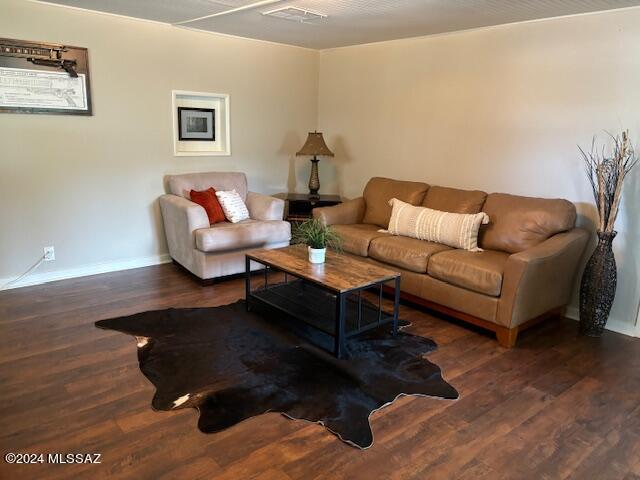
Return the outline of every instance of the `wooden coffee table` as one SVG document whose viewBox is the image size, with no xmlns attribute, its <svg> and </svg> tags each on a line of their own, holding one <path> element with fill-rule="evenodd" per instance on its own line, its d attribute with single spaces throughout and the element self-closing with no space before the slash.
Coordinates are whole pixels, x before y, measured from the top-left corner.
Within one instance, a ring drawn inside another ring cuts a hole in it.
<svg viewBox="0 0 640 480">
<path fill-rule="evenodd" d="M 270 308 L 306 324 L 305 332 L 311 332 L 310 340 L 334 353 L 340 359 L 345 355 L 346 339 L 382 325 L 392 324 L 392 333 L 396 335 L 398 328 L 398 314 L 400 291 L 400 272 L 369 263 L 349 254 L 327 251 L 326 262 L 322 264 L 311 264 L 308 260 L 307 247 L 301 244 L 278 249 L 262 249 L 246 254 L 246 297 L 247 309 L 258 306 Z M 392 314 L 382 310 L 382 286 L 389 282 L 394 282 L 394 305 Z M 260 263 L 264 268 L 264 285 L 252 290 L 250 262 Z M 362 298 L 362 291 L 376 288 L 378 296 L 377 305 Z M 275 271 L 284 272 L 284 281 L 270 282 L 270 273 Z"/>
</svg>

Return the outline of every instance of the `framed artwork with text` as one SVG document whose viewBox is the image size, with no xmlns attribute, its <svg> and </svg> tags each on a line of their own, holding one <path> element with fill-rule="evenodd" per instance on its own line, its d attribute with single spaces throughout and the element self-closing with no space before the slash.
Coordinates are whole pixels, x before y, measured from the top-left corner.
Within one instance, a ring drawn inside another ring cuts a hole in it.
<svg viewBox="0 0 640 480">
<path fill-rule="evenodd" d="M 90 80 L 88 60 L 88 52 L 86 48 L 58 44 L 0 38 L 0 113 L 54 114 L 73 115 L 92 115 Z"/>
</svg>

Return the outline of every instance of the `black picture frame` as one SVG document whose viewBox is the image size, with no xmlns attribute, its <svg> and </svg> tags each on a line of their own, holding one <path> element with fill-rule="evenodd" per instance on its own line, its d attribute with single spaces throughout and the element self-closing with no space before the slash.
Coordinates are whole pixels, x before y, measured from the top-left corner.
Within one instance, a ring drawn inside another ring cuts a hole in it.
<svg viewBox="0 0 640 480">
<path fill-rule="evenodd" d="M 178 107 L 178 141 L 215 141 L 216 137 L 215 132 L 215 109 L 184 107 Z"/>
</svg>

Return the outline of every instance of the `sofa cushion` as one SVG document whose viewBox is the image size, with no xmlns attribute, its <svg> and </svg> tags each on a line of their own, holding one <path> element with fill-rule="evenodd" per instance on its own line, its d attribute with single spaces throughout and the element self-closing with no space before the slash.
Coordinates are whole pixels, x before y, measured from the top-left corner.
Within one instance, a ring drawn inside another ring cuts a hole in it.
<svg viewBox="0 0 640 480">
<path fill-rule="evenodd" d="M 451 250 L 433 255 L 430 259 L 427 272 L 430 276 L 454 285 L 487 295 L 498 297 L 501 292 L 504 268 L 509 255 L 504 252 L 487 250 L 482 252 L 471 252 L 463 250 Z"/>
<path fill-rule="evenodd" d="M 378 226 L 367 224 L 350 224 L 348 225 L 332 225 L 331 227 L 340 237 L 342 241 L 342 246 L 345 251 L 353 254 L 365 257 L 368 255 L 369 245 L 372 239 L 379 237 L 389 235 L 380 231 Z"/>
<path fill-rule="evenodd" d="M 195 232 L 197 250 L 209 253 L 227 251 L 236 249 L 260 247 L 268 243 L 285 242 L 290 240 L 291 236 L 290 223 L 278 220 L 270 221 L 245 220 L 238 223 L 223 222 L 212 225 L 211 228 L 200 229 Z"/>
<path fill-rule="evenodd" d="M 484 203 L 487 196 L 486 192 L 475 190 L 465 190 L 453 188 L 437 186 L 431 186 L 427 192 L 423 201 L 422 206 L 437 210 L 454 213 L 469 214 L 475 214 L 481 212 Z"/>
<path fill-rule="evenodd" d="M 369 256 L 373 259 L 418 273 L 426 273 L 429 260 L 433 254 L 447 250 L 451 250 L 451 248 L 445 245 L 407 237 L 397 236 L 386 236 L 373 239 L 370 244 L 369 249 Z"/>
<path fill-rule="evenodd" d="M 575 226 L 576 216 L 576 208 L 571 202 L 561 199 L 548 199 L 518 196 L 506 194 L 495 193 L 488 195 L 482 210 L 489 215 L 490 223 L 482 228 L 479 237 L 479 246 L 484 249 L 505 251 L 511 253 L 516 253 L 532 247 L 558 233 L 569 230 Z"/>
<path fill-rule="evenodd" d="M 363 195 L 365 202 L 365 211 L 363 223 L 377 225 L 381 227 L 387 228 L 391 214 L 391 207 L 388 202 L 393 198 L 415 205 L 419 205 L 422 201 L 425 193 L 429 187 L 427 184 L 420 182 L 402 181 L 379 177 L 373 177 L 366 185 Z"/>
</svg>

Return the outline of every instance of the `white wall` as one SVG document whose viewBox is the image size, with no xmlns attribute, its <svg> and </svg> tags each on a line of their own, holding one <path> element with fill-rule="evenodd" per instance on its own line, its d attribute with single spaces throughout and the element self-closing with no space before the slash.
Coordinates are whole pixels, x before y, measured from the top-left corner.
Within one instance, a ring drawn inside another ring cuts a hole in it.
<svg viewBox="0 0 640 480">
<path fill-rule="evenodd" d="M 320 57 L 319 126 L 336 155 L 327 171 L 336 170 L 336 177 L 325 179 L 336 190 L 349 197 L 358 196 L 370 176 L 379 175 L 451 186 L 547 197 L 563 197 L 577 203 L 582 225 L 590 225 L 595 216 L 591 194 L 576 145 L 589 146 L 593 134 L 627 128 L 640 146 L 640 9 L 621 11 L 502 26 L 487 29 L 322 51 Z M 617 226 L 619 234 L 614 243 L 619 269 L 619 284 L 610 323 L 620 330 L 632 332 L 640 293 L 640 222 L 637 209 L 640 202 L 640 167 L 627 186 Z"/>
<path fill-rule="evenodd" d="M 88 48 L 94 117 L 40 115 L 0 114 L 0 282 L 21 273 L 41 255 L 43 246 L 55 245 L 57 261 L 43 264 L 38 272 L 48 278 L 157 261 L 166 250 L 156 199 L 163 191 L 163 177 L 170 173 L 194 171 L 245 171 L 253 190 L 268 193 L 287 191 L 296 182 L 292 155 L 303 144 L 307 132 L 315 127 L 317 115 L 317 51 L 185 30 L 159 24 L 16 0 L 0 0 L 0 37 L 71 44 Z M 232 157 L 173 157 L 171 91 L 177 89 L 230 94 Z M 306 164 L 298 160 L 301 170 L 296 175 L 304 180 Z"/>
<path fill-rule="evenodd" d="M 309 162 L 292 156 L 312 128 L 321 128 L 337 157 L 320 162 L 322 191 L 357 197 L 370 176 L 383 175 L 452 186 L 570 199 L 578 204 L 581 224 L 589 226 L 596 214 L 575 144 L 589 145 L 592 134 L 629 128 L 634 139 L 640 139 L 640 8 L 316 52 L 297 48 L 178 29 L 163 25 L 15 0 L 1 0 L 0 30 L 5 37 L 66 43 L 89 48 L 94 117 L 0 114 L 0 279 L 16 276 L 38 258 L 44 245 L 55 245 L 57 261 L 41 266 L 45 278 L 158 261 L 166 251 L 155 198 L 163 192 L 162 177 L 168 173 L 211 170 L 247 171 L 252 189 L 268 193 L 292 190 L 305 191 Z M 172 156 L 171 89 L 231 93 L 232 157 L 176 157 Z M 627 185 L 615 243 L 620 282 L 610 324 L 632 333 L 640 294 L 640 219 L 632 207 L 640 204 L 640 169 Z"/>
</svg>

